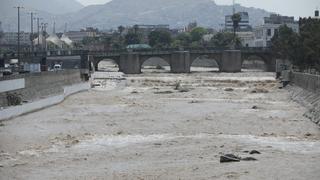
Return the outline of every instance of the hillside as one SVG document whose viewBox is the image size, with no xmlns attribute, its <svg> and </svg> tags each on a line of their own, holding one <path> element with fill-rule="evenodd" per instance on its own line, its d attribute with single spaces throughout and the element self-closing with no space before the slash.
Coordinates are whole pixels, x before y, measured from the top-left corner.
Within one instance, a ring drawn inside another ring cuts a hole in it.
<svg viewBox="0 0 320 180">
<path fill-rule="evenodd" d="M 1 0 L 0 11 L 0 19 L 3 23 L 3 29 L 8 30 L 16 30 L 17 18 L 17 10 L 13 8 L 19 5 L 25 7 L 21 11 L 21 26 L 22 30 L 28 30 L 30 25 L 29 24 L 30 18 L 27 13 L 31 11 L 36 11 L 39 16 L 47 20 L 52 19 L 57 16 L 63 14 L 68 13 L 75 12 L 79 10 L 84 7 L 78 1 L 74 0 Z"/>
<path fill-rule="evenodd" d="M 182 27 L 192 21 L 197 21 L 199 25 L 207 27 L 213 27 L 217 28 L 223 24 L 224 24 L 224 16 L 233 12 L 231 6 L 220 6 L 211 0 L 135 0 L 114 0 L 103 5 L 88 6 L 75 13 L 68 15 L 69 22 L 68 23 L 70 28 L 77 29 L 87 26 L 92 26 L 100 28 L 115 28 L 120 25 L 147 24 L 168 24 L 172 27 Z M 249 12 L 251 23 L 254 25 L 262 24 L 262 18 L 270 14 L 264 10 L 253 8 L 248 8 L 237 5 L 236 6 L 237 11 L 245 11 Z"/>
</svg>

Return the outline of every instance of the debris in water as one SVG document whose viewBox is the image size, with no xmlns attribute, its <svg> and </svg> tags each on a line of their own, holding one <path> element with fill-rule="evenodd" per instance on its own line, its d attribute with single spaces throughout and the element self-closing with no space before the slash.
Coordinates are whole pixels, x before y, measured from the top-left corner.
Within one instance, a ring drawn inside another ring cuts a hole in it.
<svg viewBox="0 0 320 180">
<path fill-rule="evenodd" d="M 154 92 L 154 94 L 172 94 L 174 92 L 170 91 L 156 91 L 158 92 Z"/>
<path fill-rule="evenodd" d="M 223 90 L 225 91 L 229 91 L 230 92 L 235 90 L 232 88 L 227 88 Z"/>
<path fill-rule="evenodd" d="M 251 108 L 253 109 L 258 109 L 258 107 L 256 105 Z"/>
<path fill-rule="evenodd" d="M 231 162 L 240 162 L 241 158 L 232 154 L 226 154 L 222 156 L 220 156 L 220 163 Z"/>
<path fill-rule="evenodd" d="M 268 93 L 269 91 L 267 89 L 261 88 L 256 88 L 252 90 L 251 93 Z"/>
<path fill-rule="evenodd" d="M 253 150 L 248 153 L 250 154 L 262 154 L 260 152 L 256 150 Z"/>
<path fill-rule="evenodd" d="M 241 158 L 242 161 L 257 161 L 257 159 L 252 157 L 244 157 L 246 158 Z"/>
</svg>

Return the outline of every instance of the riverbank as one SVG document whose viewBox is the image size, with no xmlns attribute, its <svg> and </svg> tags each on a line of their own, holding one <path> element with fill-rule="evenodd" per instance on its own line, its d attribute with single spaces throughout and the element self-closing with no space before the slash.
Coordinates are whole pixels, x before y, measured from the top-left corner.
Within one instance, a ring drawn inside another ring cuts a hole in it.
<svg viewBox="0 0 320 180">
<path fill-rule="evenodd" d="M 320 170 L 320 132 L 318 127 L 303 115 L 307 109 L 291 99 L 291 93 L 286 89 L 279 89 L 273 73 L 257 72 L 247 72 L 230 74 L 210 72 L 197 72 L 190 74 L 145 73 L 140 75 L 122 75 L 126 79 L 103 80 L 103 75 L 99 81 L 101 85 L 91 90 L 73 95 L 57 105 L 3 122 L 0 128 L 0 175 L 6 179 L 198 179 L 318 179 Z M 221 164 L 219 156 L 230 153 L 243 157 L 253 157 L 258 161 L 245 161 Z M 258 150 L 261 154 L 248 154 L 252 150 Z"/>
</svg>

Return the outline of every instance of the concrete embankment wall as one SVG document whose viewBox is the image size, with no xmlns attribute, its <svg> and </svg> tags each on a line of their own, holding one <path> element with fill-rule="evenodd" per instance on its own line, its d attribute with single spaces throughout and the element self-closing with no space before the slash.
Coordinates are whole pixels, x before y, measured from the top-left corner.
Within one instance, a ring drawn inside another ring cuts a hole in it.
<svg viewBox="0 0 320 180">
<path fill-rule="evenodd" d="M 306 74 L 307 73 L 292 72 L 290 78 L 292 83 L 304 89 L 311 91 L 315 93 L 320 94 L 320 75 Z"/>
<path fill-rule="evenodd" d="M 320 76 L 318 75 L 306 74 L 304 73 L 292 72 L 291 77 L 291 84 L 292 84 L 299 87 L 291 88 L 290 89 L 291 93 L 292 91 L 292 98 L 307 108 L 308 110 L 305 114 L 306 118 L 307 117 L 320 126 Z"/>
<path fill-rule="evenodd" d="M 81 78 L 79 70 L 67 70 L 65 71 L 49 72 L 45 72 L 33 74 L 23 74 L 14 76 L 4 77 L 0 77 L 0 120 L 11 118 L 17 116 L 40 109 L 62 102 L 68 95 L 81 91 L 90 89 L 90 82 L 84 82 Z M 20 97 L 23 101 L 22 105 L 12 106 L 8 106 L 8 94 L 13 94 Z"/>
</svg>

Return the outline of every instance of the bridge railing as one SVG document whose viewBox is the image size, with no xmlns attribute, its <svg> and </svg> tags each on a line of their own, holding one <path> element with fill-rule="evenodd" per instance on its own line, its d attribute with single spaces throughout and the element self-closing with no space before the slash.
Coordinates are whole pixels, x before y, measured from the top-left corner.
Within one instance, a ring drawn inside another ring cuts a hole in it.
<svg viewBox="0 0 320 180">
<path fill-rule="evenodd" d="M 27 52 L 21 52 L 20 55 L 21 58 L 35 57 L 58 56 L 66 56 L 81 55 L 86 54 L 90 55 L 113 56 L 117 56 L 124 53 L 131 53 L 129 52 L 148 54 L 156 54 L 171 53 L 175 51 L 184 51 L 195 52 L 218 51 L 230 50 L 232 49 L 228 48 L 206 47 L 186 47 L 182 48 L 156 48 L 134 49 L 121 49 L 102 51 L 92 51 L 79 49 L 63 50 L 38 51 L 33 52 L 35 53 Z M 241 51 L 250 53 L 250 52 L 254 53 L 259 52 L 271 52 L 271 48 L 257 47 L 244 47 L 236 50 L 241 50 Z M 7 53 L 1 54 L 1 57 L 8 58 L 18 58 L 18 56 L 17 52 L 11 52 Z"/>
</svg>

